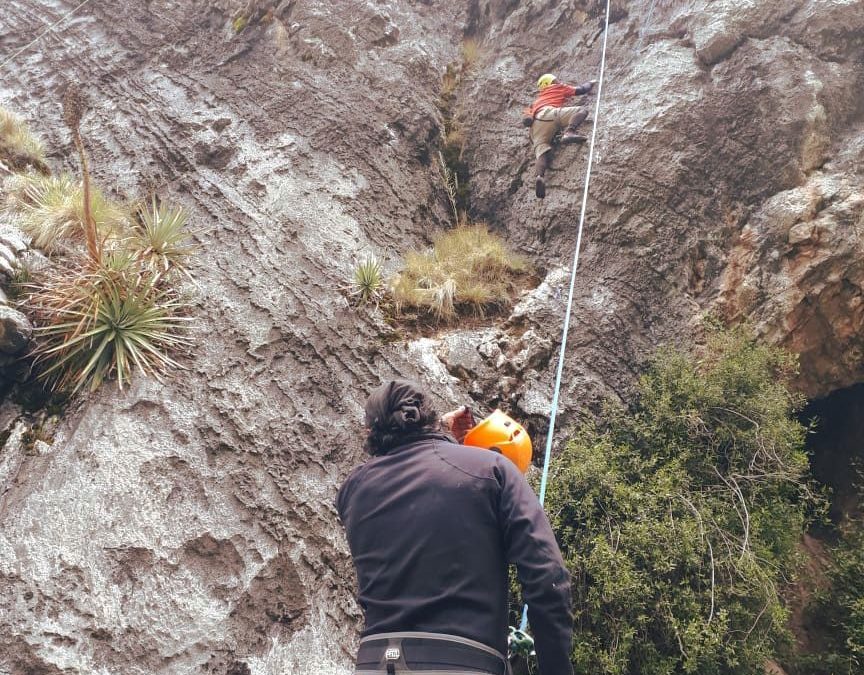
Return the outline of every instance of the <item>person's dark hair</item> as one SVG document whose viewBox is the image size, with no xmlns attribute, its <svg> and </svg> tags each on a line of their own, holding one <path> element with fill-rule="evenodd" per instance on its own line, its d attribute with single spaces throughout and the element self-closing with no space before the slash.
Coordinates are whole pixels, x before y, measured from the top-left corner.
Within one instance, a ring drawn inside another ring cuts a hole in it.
<svg viewBox="0 0 864 675">
<path fill-rule="evenodd" d="M 420 433 L 432 432 L 438 430 L 438 416 L 426 391 L 417 383 L 404 380 L 392 380 L 382 385 L 370 394 L 365 407 L 365 421 L 368 432 L 364 448 L 370 455 L 381 455 L 407 441 L 409 436 Z"/>
</svg>

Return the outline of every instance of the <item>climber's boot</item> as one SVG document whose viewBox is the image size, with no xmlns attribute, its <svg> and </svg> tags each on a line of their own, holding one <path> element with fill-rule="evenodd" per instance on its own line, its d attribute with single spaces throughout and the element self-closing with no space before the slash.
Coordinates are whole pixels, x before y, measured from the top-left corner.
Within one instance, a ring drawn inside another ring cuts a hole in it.
<svg viewBox="0 0 864 675">
<path fill-rule="evenodd" d="M 583 143 L 587 141 L 587 136 L 581 134 L 574 130 L 568 129 L 561 135 L 561 143 L 566 144 Z"/>
<path fill-rule="evenodd" d="M 541 176 L 537 176 L 535 182 L 535 193 L 537 198 L 541 199 L 545 198 L 546 192 L 546 186 L 544 178 Z"/>
</svg>

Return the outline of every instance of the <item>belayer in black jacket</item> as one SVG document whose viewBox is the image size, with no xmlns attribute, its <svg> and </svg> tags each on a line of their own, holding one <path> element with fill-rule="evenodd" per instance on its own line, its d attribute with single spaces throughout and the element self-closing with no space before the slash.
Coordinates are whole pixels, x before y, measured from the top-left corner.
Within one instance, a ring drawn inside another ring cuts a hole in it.
<svg viewBox="0 0 864 675">
<path fill-rule="evenodd" d="M 338 492 L 337 507 L 346 532 L 358 579 L 359 601 L 366 618 L 357 664 L 357 674 L 423 671 L 506 674 L 508 619 L 508 563 L 515 563 L 528 609 L 541 675 L 570 675 L 572 624 L 569 576 L 548 521 L 538 499 L 516 466 L 500 454 L 458 444 L 451 436 L 439 432 L 440 422 L 427 394 L 413 381 L 390 381 L 371 393 L 366 406 L 367 450 L 373 457 L 351 473 Z"/>
</svg>

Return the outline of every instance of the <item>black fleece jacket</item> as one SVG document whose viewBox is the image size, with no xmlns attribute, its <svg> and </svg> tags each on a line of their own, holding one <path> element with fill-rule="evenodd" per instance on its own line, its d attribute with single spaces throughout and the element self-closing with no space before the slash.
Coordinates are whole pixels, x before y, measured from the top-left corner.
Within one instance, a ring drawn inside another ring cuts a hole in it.
<svg viewBox="0 0 864 675">
<path fill-rule="evenodd" d="M 475 640 L 506 654 L 508 621 L 508 563 L 515 563 L 523 590 L 542 675 L 570 675 L 572 624 L 569 576 L 548 521 L 533 491 L 517 468 L 500 454 L 459 445 L 447 436 L 426 433 L 356 468 L 340 489 L 336 504 L 345 529 L 357 573 L 360 603 L 367 621 L 363 636 L 392 631 L 423 631 L 456 635 Z"/>
</svg>

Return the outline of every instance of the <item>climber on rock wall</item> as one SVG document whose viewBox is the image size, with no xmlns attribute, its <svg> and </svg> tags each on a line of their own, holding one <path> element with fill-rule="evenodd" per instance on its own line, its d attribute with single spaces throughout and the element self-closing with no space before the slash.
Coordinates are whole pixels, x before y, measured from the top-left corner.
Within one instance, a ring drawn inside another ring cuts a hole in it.
<svg viewBox="0 0 864 675">
<path fill-rule="evenodd" d="M 373 457 L 351 473 L 338 492 L 337 508 L 345 530 L 357 574 L 359 602 L 366 617 L 356 663 L 357 675 L 424 671 L 505 675 L 509 670 L 506 654 L 508 634 L 508 563 L 515 563 L 535 638 L 541 675 L 569 675 L 572 624 L 569 576 L 549 523 L 538 499 L 515 464 L 503 455 L 461 445 L 448 433 L 443 433 L 429 396 L 416 382 L 389 381 L 371 393 L 366 404 L 366 450 Z M 463 407 L 442 419 L 456 435 L 463 435 L 471 423 L 469 409 Z"/>
<path fill-rule="evenodd" d="M 583 143 L 587 138 L 576 130 L 587 117 L 588 111 L 582 106 L 564 106 L 565 102 L 576 96 L 588 94 L 596 83 L 596 79 L 576 86 L 559 83 L 555 75 L 547 73 L 539 78 L 537 84 L 539 94 L 532 105 L 523 112 L 523 124 L 529 127 L 535 158 L 535 193 L 538 198 L 545 198 L 546 188 L 544 176 L 551 163 L 552 142 L 555 135 L 562 130 L 561 143 Z"/>
</svg>

